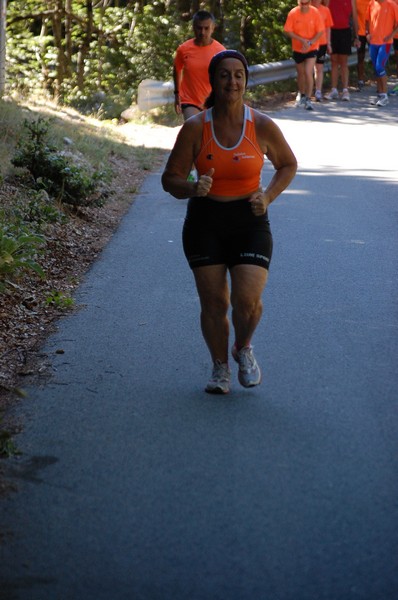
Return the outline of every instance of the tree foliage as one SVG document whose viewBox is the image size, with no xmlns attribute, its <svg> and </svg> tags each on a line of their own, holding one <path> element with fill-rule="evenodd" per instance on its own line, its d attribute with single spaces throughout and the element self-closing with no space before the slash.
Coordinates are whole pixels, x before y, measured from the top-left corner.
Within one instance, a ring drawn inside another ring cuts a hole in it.
<svg viewBox="0 0 398 600">
<path fill-rule="evenodd" d="M 192 35 L 192 16 L 199 9 L 208 9 L 215 15 L 217 22 L 216 38 L 226 46 L 244 51 L 251 65 L 290 57 L 290 45 L 283 33 L 283 24 L 289 10 L 296 4 L 295 0 L 213 0 L 207 2 L 188 0 L 25 0 L 23 5 L 17 0 L 9 0 L 7 26 L 7 88 L 29 93 L 39 88 L 62 100 L 83 110 L 94 111 L 100 108 L 109 114 L 110 106 L 116 114 L 135 100 L 139 82 L 146 78 L 165 80 L 171 79 L 173 55 L 177 46 Z"/>
</svg>

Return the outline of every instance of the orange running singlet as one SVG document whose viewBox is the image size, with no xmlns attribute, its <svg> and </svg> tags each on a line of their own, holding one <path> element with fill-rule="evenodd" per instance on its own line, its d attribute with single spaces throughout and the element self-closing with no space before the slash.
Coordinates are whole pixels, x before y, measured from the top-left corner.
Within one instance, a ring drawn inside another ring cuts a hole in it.
<svg viewBox="0 0 398 600">
<path fill-rule="evenodd" d="M 252 109 L 245 105 L 244 120 L 241 137 L 234 147 L 226 148 L 217 141 L 214 131 L 211 108 L 203 112 L 203 128 L 201 149 L 195 160 L 195 165 L 200 176 L 206 173 L 214 167 L 213 183 L 209 195 L 224 197 L 248 196 L 260 188 L 261 180 L 261 172 L 264 162 L 264 154 L 257 143 L 255 129 L 254 118 Z"/>
</svg>

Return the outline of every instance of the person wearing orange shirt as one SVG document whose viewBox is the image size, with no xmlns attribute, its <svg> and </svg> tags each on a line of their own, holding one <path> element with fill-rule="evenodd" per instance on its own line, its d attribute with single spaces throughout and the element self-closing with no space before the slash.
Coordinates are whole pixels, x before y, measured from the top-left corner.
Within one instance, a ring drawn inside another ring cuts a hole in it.
<svg viewBox="0 0 398 600">
<path fill-rule="evenodd" d="M 322 90 L 324 71 L 324 66 L 326 55 L 331 53 L 330 33 L 330 29 L 333 23 L 332 17 L 328 7 L 321 3 L 321 0 L 311 0 L 311 5 L 318 9 L 322 18 L 324 25 L 324 31 L 319 41 L 319 46 L 316 59 L 315 68 L 315 100 L 319 103 L 322 99 Z"/>
<path fill-rule="evenodd" d="M 193 17 L 192 21 L 194 37 L 178 46 L 174 60 L 173 71 L 175 103 L 176 114 L 182 114 L 185 120 L 203 110 L 205 100 L 209 94 L 211 89 L 208 77 L 208 66 L 213 56 L 226 48 L 212 37 L 215 29 L 215 19 L 211 12 L 200 10 Z"/>
<path fill-rule="evenodd" d="M 358 34 L 359 44 L 357 48 L 357 66 L 358 88 L 359 92 L 364 87 L 365 83 L 365 62 L 366 46 L 367 42 L 366 37 L 365 22 L 365 18 L 369 0 L 356 0 L 357 13 L 358 23 Z"/>
<path fill-rule="evenodd" d="M 379 107 L 384 107 L 388 105 L 389 101 L 387 93 L 387 80 L 386 65 L 392 46 L 392 41 L 394 36 L 398 31 L 398 5 L 390 0 L 370 0 L 365 19 L 366 35 L 369 46 L 369 54 L 376 74 L 377 90 L 378 98 L 374 104 Z"/>
<path fill-rule="evenodd" d="M 289 11 L 284 26 L 284 31 L 292 40 L 293 59 L 296 65 L 298 85 L 298 103 L 303 106 L 308 110 L 313 110 L 311 99 L 314 83 L 314 68 L 320 39 L 324 31 L 324 24 L 319 11 L 310 4 L 310 0 L 298 0 L 298 6 Z"/>
</svg>

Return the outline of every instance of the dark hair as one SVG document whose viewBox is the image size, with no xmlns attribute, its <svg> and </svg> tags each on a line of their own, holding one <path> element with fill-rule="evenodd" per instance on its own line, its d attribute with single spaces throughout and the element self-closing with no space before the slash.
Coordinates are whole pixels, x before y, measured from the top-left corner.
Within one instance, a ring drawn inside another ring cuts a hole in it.
<svg viewBox="0 0 398 600">
<path fill-rule="evenodd" d="M 202 21 L 210 19 L 214 22 L 215 22 L 215 18 L 213 14 L 205 10 L 198 10 L 193 16 L 192 21 L 194 22 L 198 21 Z"/>
<path fill-rule="evenodd" d="M 229 58 L 234 58 L 239 60 L 242 62 L 245 72 L 245 87 L 247 87 L 249 75 L 248 64 L 244 55 L 239 52 L 235 50 L 224 50 L 214 55 L 210 62 L 208 69 L 210 83 L 213 89 L 214 79 L 216 70 L 219 63 L 223 60 Z M 214 91 L 212 90 L 205 102 L 205 107 L 209 108 L 214 105 Z"/>
</svg>

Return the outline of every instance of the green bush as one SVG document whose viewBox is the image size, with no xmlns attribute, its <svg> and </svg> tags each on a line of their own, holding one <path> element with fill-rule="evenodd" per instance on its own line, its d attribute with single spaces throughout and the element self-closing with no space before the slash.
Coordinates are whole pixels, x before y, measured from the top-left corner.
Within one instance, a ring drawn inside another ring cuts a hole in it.
<svg viewBox="0 0 398 600">
<path fill-rule="evenodd" d="M 93 196 L 101 180 L 105 177 L 104 173 L 93 169 L 89 164 L 76 156 L 59 150 L 48 142 L 49 122 L 40 117 L 37 121 L 24 120 L 24 126 L 27 131 L 25 136 L 18 142 L 17 150 L 11 162 L 14 166 L 26 168 L 34 179 L 37 186 L 47 191 L 53 198 L 74 206 L 87 206 L 93 203 Z"/>
<path fill-rule="evenodd" d="M 50 198 L 45 190 L 27 190 L 26 195 L 22 198 L 15 200 L 12 208 L 4 209 L 0 212 L 0 216 L 4 223 L 8 223 L 11 228 L 15 231 L 16 226 L 22 228 L 29 224 L 29 228 L 35 233 L 40 233 L 47 224 L 62 223 L 66 222 L 67 218 L 61 207 L 56 206 Z"/>
</svg>

